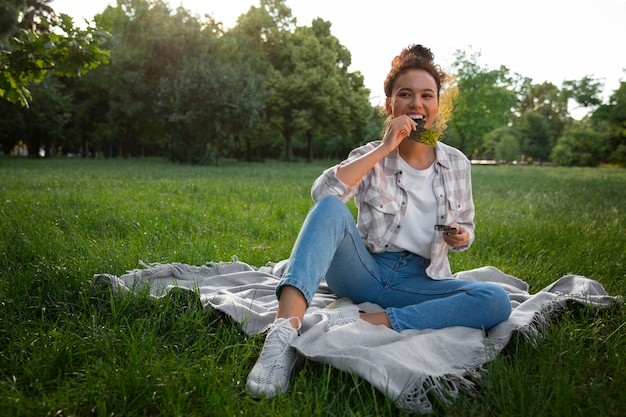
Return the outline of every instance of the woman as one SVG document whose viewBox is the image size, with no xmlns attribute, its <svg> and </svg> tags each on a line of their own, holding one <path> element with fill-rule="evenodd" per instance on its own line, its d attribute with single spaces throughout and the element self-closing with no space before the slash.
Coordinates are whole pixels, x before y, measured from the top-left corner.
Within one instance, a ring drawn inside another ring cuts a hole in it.
<svg viewBox="0 0 626 417">
<path fill-rule="evenodd" d="M 247 388 L 252 395 L 271 397 L 286 391 L 298 355 L 291 344 L 298 336 L 301 323 L 308 305 L 323 278 L 337 296 L 350 298 L 354 303 L 373 302 L 386 310 L 379 313 L 362 313 L 356 308 L 330 309 L 326 312 L 331 326 L 349 323 L 360 319 L 375 325 L 383 325 L 395 330 L 437 328 L 460 326 L 489 329 L 509 317 L 512 308 L 506 292 L 496 285 L 453 279 L 447 256 L 448 250 L 459 251 L 469 248 L 474 239 L 474 209 L 469 161 L 460 151 L 438 141 L 434 147 L 409 139 L 410 134 L 417 130 L 417 120 L 425 123 L 425 128 L 433 127 L 438 116 L 440 94 L 446 75 L 433 61 L 431 50 L 420 45 L 413 45 L 403 50 L 394 60 L 384 85 L 389 119 L 381 141 L 372 142 L 353 150 L 345 161 L 325 171 L 313 184 L 312 195 L 316 203 L 307 216 L 295 244 L 286 269 L 276 291 L 279 303 L 276 319 L 267 336 L 260 356 L 248 377 Z M 353 198 L 359 208 L 357 223 L 345 203 Z M 440 232 L 435 230 L 436 223 L 456 227 L 456 232 Z"/>
</svg>

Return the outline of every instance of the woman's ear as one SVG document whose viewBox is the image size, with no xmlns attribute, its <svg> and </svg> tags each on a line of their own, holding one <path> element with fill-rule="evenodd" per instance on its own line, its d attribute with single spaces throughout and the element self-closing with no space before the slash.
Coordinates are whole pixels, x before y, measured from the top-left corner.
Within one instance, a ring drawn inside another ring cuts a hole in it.
<svg viewBox="0 0 626 417">
<path fill-rule="evenodd" d="M 391 116 L 393 115 L 393 110 L 391 104 L 390 98 L 388 96 L 385 101 L 385 108 L 388 115 Z"/>
</svg>

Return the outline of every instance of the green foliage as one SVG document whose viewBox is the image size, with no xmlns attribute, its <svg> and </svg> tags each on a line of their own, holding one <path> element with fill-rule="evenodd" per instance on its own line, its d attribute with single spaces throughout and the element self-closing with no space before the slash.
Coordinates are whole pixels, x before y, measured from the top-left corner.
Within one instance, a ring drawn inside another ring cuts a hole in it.
<svg viewBox="0 0 626 417">
<path fill-rule="evenodd" d="M 47 72 L 53 70 L 57 76 L 76 77 L 108 61 L 108 52 L 101 46 L 108 33 L 90 26 L 84 30 L 74 27 L 72 19 L 64 14 L 57 16 L 44 2 L 36 2 L 29 8 L 25 3 L 17 6 L 13 13 L 8 13 L 7 16 L 21 17 L 22 21 L 16 24 L 15 32 L 10 34 L 7 39 L 0 39 L 0 96 L 9 101 L 27 106 L 31 98 L 31 94 L 28 88 L 29 84 L 42 82 Z M 33 16 L 32 11 L 43 10 Z"/>
<path fill-rule="evenodd" d="M 26 117 L 24 108 L 16 105 L 5 100 L 0 100 L 0 154 L 9 155 L 19 141 L 23 141 L 25 137 L 27 137 Z"/>
<path fill-rule="evenodd" d="M 450 123 L 450 128 L 446 135 L 446 141 L 464 151 L 468 156 L 481 159 L 497 158 L 506 160 L 519 159 L 520 150 L 524 159 L 542 162 L 548 160 L 557 142 L 567 128 L 576 124 L 569 114 L 569 106 L 575 103 L 582 107 L 594 110 L 600 103 L 601 82 L 590 77 L 584 77 L 581 81 L 566 80 L 561 89 L 550 83 L 532 84 L 530 79 L 523 78 L 517 74 L 510 75 L 506 66 L 494 71 L 478 64 L 479 52 L 469 56 L 465 51 L 457 51 L 457 58 L 453 66 L 456 70 L 455 79 L 459 93 L 454 99 L 454 114 Z M 515 129 L 515 135 L 501 141 L 502 133 L 512 125 Z M 578 155 L 572 157 L 576 160 L 589 160 L 588 156 Z M 608 149 L 619 149 L 619 145 L 608 145 Z M 581 144 L 569 150 L 586 148 Z M 502 159 L 502 153 L 506 153 L 507 157 Z M 496 157 L 496 146 L 500 154 Z M 563 147 L 556 154 L 562 154 Z M 601 106 L 598 111 L 604 110 Z"/>
<path fill-rule="evenodd" d="M 580 80 L 567 80 L 563 82 L 563 94 L 566 98 L 575 100 L 580 106 L 588 108 L 596 108 L 603 103 L 600 97 L 600 93 L 603 87 L 602 82 L 586 75 Z"/>
<path fill-rule="evenodd" d="M 283 155 L 289 160 L 295 148 L 312 161 L 315 152 L 327 154 L 327 147 L 344 155 L 366 137 L 370 137 L 370 124 L 378 121 L 370 117 L 372 110 L 361 74 L 348 72 L 351 55 L 330 32 L 330 23 L 317 19 L 308 27 L 298 27 L 284 0 L 263 1 L 240 18 L 236 27 L 225 33 L 220 23 L 212 19 L 201 20 L 180 7 L 173 13 L 166 2 L 159 0 L 121 0 L 96 17 L 97 30 L 108 30 L 111 35 L 102 46 L 111 51 L 110 63 L 99 67 L 77 80 L 61 79 L 65 86 L 60 92 L 67 95 L 67 113 L 72 116 L 65 125 L 66 137 L 56 144 L 67 152 L 87 155 L 126 156 L 163 155 L 175 161 L 197 163 L 215 162 L 220 156 L 235 156 L 249 160 L 281 156 L 281 139 L 289 145 Z M 47 148 L 51 143 L 27 132 L 30 149 Z M 2 148 L 10 149 L 20 139 L 13 133 Z M 20 113 L 14 109 L 8 119 Z"/>
<path fill-rule="evenodd" d="M 44 148 L 54 152 L 57 147 L 56 144 L 62 141 L 65 133 L 65 128 L 70 121 L 71 115 L 68 111 L 72 104 L 72 97 L 62 93 L 63 85 L 57 77 L 52 73 L 46 74 L 46 81 L 32 86 L 32 101 L 29 110 L 25 112 L 25 117 L 28 128 L 32 133 L 29 137 L 39 139 L 36 141 L 28 141 L 28 148 L 30 153 L 39 152 L 40 143 L 44 143 Z"/>
<path fill-rule="evenodd" d="M 224 157 L 235 157 L 240 160 L 342 158 L 357 145 L 379 139 L 384 121 L 373 108 L 360 71 L 349 71 L 351 54 L 332 33 L 332 23 L 318 17 L 305 25 L 298 24 L 285 0 L 262 0 L 239 17 L 235 26 L 227 31 L 215 18 L 195 16 L 181 6 L 173 10 L 165 0 L 121 0 L 103 10 L 85 30 L 77 30 L 67 16 L 57 16 L 46 0 L 3 0 L 1 7 L 0 94 L 13 101 L 25 103 L 43 96 L 55 103 L 51 108 L 34 105 L 28 110 L 2 102 L 0 117 L 1 152 L 7 154 L 19 143 L 27 143 L 31 157 L 42 147 L 47 155 L 72 154 L 113 157 L 164 156 L 176 162 L 215 163 Z M 479 64 L 480 53 L 458 51 L 451 75 L 451 91 L 456 91 L 453 115 L 443 140 L 465 152 L 470 158 L 547 161 L 566 130 L 579 124 L 604 136 L 603 162 L 626 165 L 626 147 L 622 93 L 619 89 L 608 104 L 598 105 L 602 83 L 590 77 L 565 81 L 560 88 L 550 83 L 536 84 L 502 66 L 495 70 Z M 580 122 L 570 117 L 570 108 L 576 104 L 594 113 Z M 588 145 L 570 143 L 580 136 L 565 138 L 570 153 Z M 582 155 L 572 155 L 571 161 L 590 160 Z M 516 138 L 501 136 L 508 127 Z"/>
<path fill-rule="evenodd" d="M 171 143 L 169 151 L 171 160 L 182 162 L 203 163 L 221 154 L 228 154 L 228 147 L 231 143 L 229 136 L 251 128 L 259 121 L 263 113 L 264 103 L 264 94 L 262 88 L 263 79 L 258 76 L 251 75 L 248 66 L 244 64 L 236 66 L 222 63 L 212 55 L 187 59 L 180 69 L 170 77 L 161 79 L 159 109 L 168 122 Z"/>
<path fill-rule="evenodd" d="M 520 143 L 523 137 L 523 133 L 518 129 L 511 127 L 502 127 L 494 130 L 485 136 L 486 146 L 486 153 L 489 158 L 493 158 L 499 161 L 504 161 L 508 162 L 521 161 L 521 155 L 522 155 Z"/>
<path fill-rule="evenodd" d="M 338 133 L 348 137 L 363 137 L 363 124 L 353 123 L 354 120 L 368 121 L 372 106 L 368 103 L 368 91 L 364 89 L 362 77 L 358 73 L 352 74 L 346 72 L 351 60 L 350 54 L 330 32 L 331 23 L 316 18 L 310 27 L 298 27 L 292 32 L 280 33 L 281 53 L 270 57 L 272 68 L 267 77 L 267 89 L 273 92 L 268 101 L 268 116 L 270 121 L 282 134 L 285 141 L 285 154 L 287 161 L 293 158 L 294 139 L 299 135 L 305 138 L 307 146 L 307 157 L 310 162 L 313 158 L 313 137 L 323 138 Z"/>
<path fill-rule="evenodd" d="M 495 156 L 496 160 L 501 161 L 519 161 L 521 154 L 521 150 L 518 139 L 513 135 L 507 135 L 502 137 L 498 143 L 495 148 Z"/>
<path fill-rule="evenodd" d="M 522 116 L 520 124 L 524 134 L 524 138 L 522 142 L 522 151 L 532 160 L 536 160 L 540 162 L 547 160 L 550 154 L 551 147 L 551 143 L 554 139 L 551 132 L 549 123 L 545 116 L 536 111 L 528 110 Z"/>
<path fill-rule="evenodd" d="M 560 165 L 567 166 L 597 166 L 604 160 L 605 146 L 605 141 L 603 135 L 589 128 L 577 127 L 571 127 L 559 139 L 556 146 L 553 148 L 551 157 L 552 161 Z"/>
<path fill-rule="evenodd" d="M 166 124 L 163 115 L 158 112 L 161 81 L 166 74 L 174 73 L 188 53 L 193 54 L 206 48 L 203 40 L 204 36 L 213 36 L 211 31 L 202 32 L 200 23 L 190 16 L 188 12 L 182 9 L 172 16 L 168 5 L 161 1 L 132 0 L 119 2 L 116 8 L 110 7 L 101 14 L 101 21 L 112 29 L 109 47 L 111 51 L 111 64 L 97 69 L 88 75 L 106 91 L 106 109 L 103 130 L 108 128 L 108 135 L 104 139 L 123 156 L 156 155 L 162 154 L 168 143 Z M 83 125 L 89 125 L 89 118 L 78 121 Z"/>
<path fill-rule="evenodd" d="M 304 164 L 270 162 L 265 164 L 224 162 L 221 167 L 178 165 L 155 159 L 134 160 L 28 159 L 1 158 L 2 193 L 0 243 L 0 408 L 5 415 L 109 415 L 193 416 L 219 415 L 268 416 L 337 415 L 355 416 L 406 415 L 364 380 L 308 360 L 287 394 L 273 400 L 254 400 L 244 392 L 245 379 L 260 351 L 264 336 L 246 337 L 238 325 L 217 312 L 200 308 L 197 297 L 181 291 L 159 301 L 146 294 L 113 296 L 108 288 L 90 280 L 97 272 L 120 275 L 144 262 L 181 262 L 197 265 L 210 261 L 229 261 L 233 255 L 255 266 L 287 258 L 311 203 L 310 184 L 331 162 Z M 626 265 L 625 240 L 626 171 L 619 169 L 500 166 L 473 168 L 474 196 L 477 208 L 477 240 L 470 251 L 450 255 L 454 271 L 490 265 L 526 280 L 534 293 L 566 273 L 576 273 L 598 280 L 610 294 L 626 294 Z M 553 317 L 543 339 L 536 346 L 518 335 L 495 361 L 487 365 L 473 395 L 462 394 L 451 406 L 437 405 L 435 415 L 488 416 L 622 415 L 626 401 L 625 308 L 609 310 L 573 309 Z"/>
<path fill-rule="evenodd" d="M 573 93 L 568 93 L 552 84 L 545 81 L 543 84 L 531 85 L 526 91 L 520 103 L 518 110 L 522 117 L 522 125 L 524 122 L 524 116 L 528 111 L 532 111 L 539 115 L 543 116 L 548 125 L 550 131 L 549 135 L 550 139 L 546 138 L 545 146 L 552 148 L 568 122 L 569 115 L 568 110 L 568 100 Z M 533 138 L 529 138 L 528 141 L 533 142 Z"/>
<path fill-rule="evenodd" d="M 621 82 L 619 87 L 610 98 L 608 104 L 601 105 L 593 115 L 591 119 L 593 125 L 597 130 L 604 131 L 606 135 L 606 146 L 609 153 L 608 161 L 622 166 L 626 166 L 626 82 Z"/>
<path fill-rule="evenodd" d="M 501 67 L 497 70 L 491 70 L 478 64 L 479 52 L 469 56 L 463 51 L 457 51 L 456 60 L 453 66 L 456 70 L 456 81 L 458 92 L 454 100 L 454 114 L 448 126 L 460 137 L 459 148 L 470 157 L 479 157 L 485 152 L 483 137 L 494 129 L 508 125 L 513 119 L 513 111 L 518 102 L 518 98 L 515 92 L 516 85 L 522 84 L 527 81 L 516 74 L 510 75 L 507 67 Z"/>
</svg>

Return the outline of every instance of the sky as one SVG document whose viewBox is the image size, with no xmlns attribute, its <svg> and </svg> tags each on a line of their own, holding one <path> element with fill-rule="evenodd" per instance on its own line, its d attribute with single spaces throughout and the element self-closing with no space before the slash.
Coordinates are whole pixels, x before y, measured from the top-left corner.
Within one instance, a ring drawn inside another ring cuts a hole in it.
<svg viewBox="0 0 626 417">
<path fill-rule="evenodd" d="M 538 84 L 548 81 L 560 88 L 564 80 L 579 80 L 588 75 L 603 82 L 605 87 L 603 94 L 606 100 L 619 86 L 621 80 L 626 81 L 626 55 L 624 47 L 626 39 L 626 0 L 473 0 L 390 0 L 366 2 L 361 0 L 285 0 L 299 26 L 309 26 L 312 20 L 318 17 L 331 22 L 331 32 L 352 53 L 351 71 L 361 71 L 373 105 L 384 103 L 383 83 L 393 58 L 404 48 L 412 44 L 419 43 L 429 47 L 435 55 L 435 60 L 449 72 L 457 50 L 481 54 L 477 63 L 490 69 L 497 69 L 504 65 L 512 72 L 530 78 Z M 168 0 L 172 9 L 181 6 L 199 16 L 209 14 L 229 28 L 235 25 L 238 16 L 259 5 L 260 0 Z M 53 0 L 50 4 L 56 12 L 71 15 L 79 25 L 84 19 L 91 21 L 94 15 L 103 11 L 107 5 L 116 4 L 115 0 Z"/>
</svg>

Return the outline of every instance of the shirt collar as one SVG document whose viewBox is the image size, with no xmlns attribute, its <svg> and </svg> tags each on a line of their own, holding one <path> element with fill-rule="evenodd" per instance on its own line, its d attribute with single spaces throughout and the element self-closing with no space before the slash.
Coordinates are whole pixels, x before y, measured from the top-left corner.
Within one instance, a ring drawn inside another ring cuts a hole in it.
<svg viewBox="0 0 626 417">
<path fill-rule="evenodd" d="M 446 148 L 449 145 L 446 145 L 441 142 L 437 141 L 435 151 L 436 149 L 436 163 L 447 169 L 451 168 L 451 163 L 449 158 L 449 154 Z"/>
<path fill-rule="evenodd" d="M 384 171 L 387 176 L 393 176 L 402 171 L 401 161 L 400 160 L 399 150 L 396 148 L 393 152 L 389 153 L 387 157 L 384 161 Z M 444 168 L 449 169 L 451 165 L 445 145 L 438 141 L 435 148 L 436 153 L 435 162 L 435 167 L 438 172 L 440 166 Z"/>
</svg>

